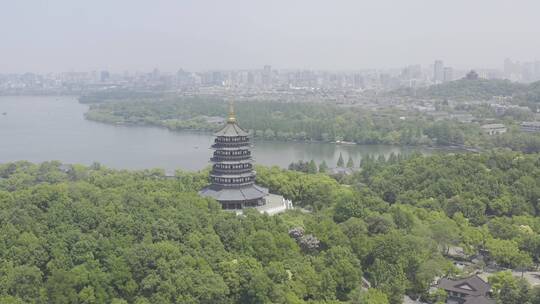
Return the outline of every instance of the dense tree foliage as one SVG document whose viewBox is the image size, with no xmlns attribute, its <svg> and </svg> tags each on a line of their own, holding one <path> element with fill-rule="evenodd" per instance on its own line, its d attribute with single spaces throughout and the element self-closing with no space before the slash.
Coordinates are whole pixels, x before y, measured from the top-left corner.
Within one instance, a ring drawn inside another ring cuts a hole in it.
<svg viewBox="0 0 540 304">
<path fill-rule="evenodd" d="M 526 152 L 540 152 L 540 135 L 520 132 L 516 121 L 523 119 L 530 119 L 531 113 L 509 112 L 502 118 L 507 125 L 512 126 L 507 134 L 492 136 L 486 135 L 477 124 L 461 123 L 455 120 L 439 120 L 417 113 L 402 113 L 392 109 L 373 111 L 355 107 L 343 107 L 335 105 L 312 103 L 289 103 L 254 101 L 239 103 L 236 112 L 243 127 L 251 131 L 255 138 L 269 140 L 326 141 L 346 141 L 367 144 L 434 145 L 443 146 L 469 146 L 489 148 L 496 147 L 505 147 Z M 218 99 L 198 98 L 176 98 L 171 96 L 160 98 L 134 98 L 127 101 L 122 99 L 91 105 L 86 115 L 88 119 L 112 124 L 149 125 L 164 127 L 174 130 L 214 131 L 221 126 L 221 121 L 214 118 L 221 117 L 227 112 L 227 104 Z M 489 109 L 475 109 L 488 117 Z M 408 119 L 400 119 L 404 114 Z"/>
<path fill-rule="evenodd" d="M 302 172 L 307 173 L 316 173 L 320 171 L 321 169 L 318 168 L 314 160 L 308 161 L 310 162 L 299 160 L 301 161 L 291 163 L 288 167 L 289 170 L 293 170 Z M 320 172 L 325 172 L 326 169 L 322 163 L 321 165 L 322 167 L 322 171 Z"/>
<path fill-rule="evenodd" d="M 400 120 L 398 115 L 383 115 L 362 109 L 337 107 L 339 106 L 313 103 L 294 103 L 264 102 L 239 102 L 236 110 L 238 118 L 244 128 L 251 130 L 255 137 L 264 139 L 332 141 L 343 140 L 361 143 L 415 144 L 430 143 L 423 130 L 432 127 L 428 122 L 418 119 L 407 121 Z M 191 130 L 214 131 L 218 126 L 207 117 L 222 116 L 227 112 L 227 104 L 218 99 L 192 98 L 170 98 L 154 100 L 142 99 L 130 102 L 120 101 L 97 104 L 92 105 L 86 116 L 89 119 L 109 123 L 121 124 L 154 125 L 168 128 L 174 130 Z"/>
<path fill-rule="evenodd" d="M 402 95 L 408 95 L 421 97 L 436 98 L 464 100 L 486 100 L 491 98 L 494 96 L 512 96 L 527 90 L 528 86 L 527 85 L 507 80 L 493 79 L 480 79 L 482 78 L 470 79 L 464 78 L 457 80 L 435 85 L 413 91 L 412 89 L 400 89 L 392 93 Z"/>
<path fill-rule="evenodd" d="M 207 184 L 207 172 L 194 173 L 178 172 L 174 178 L 167 178 L 161 170 L 129 171 L 111 170 L 96 164 L 89 167 L 48 162 L 37 165 L 25 162 L 0 164 L 0 303 L 397 303 L 407 294 L 412 297 L 437 298 L 444 295 L 431 295 L 427 292 L 435 277 L 461 275 L 446 256 L 451 246 L 461 246 L 470 254 L 485 253 L 486 262 L 522 270 L 539 261 L 540 243 L 540 221 L 537 217 L 540 194 L 540 156 L 507 152 L 503 153 L 420 156 L 362 161 L 361 170 L 339 182 L 322 173 L 307 173 L 258 166 L 258 182 L 294 201 L 301 209 L 270 217 L 248 209 L 242 217 L 223 211 L 215 201 L 198 196 L 197 191 Z M 521 301 L 525 292 L 531 301 L 536 291 L 519 282 L 515 283 L 503 278 L 493 281 L 497 290 L 509 290 L 496 295 L 505 301 Z M 366 291 L 361 288 L 362 276 L 371 282 L 372 289 Z"/>
<path fill-rule="evenodd" d="M 540 303 L 540 287 L 537 286 L 533 288 L 531 286 L 525 279 L 513 276 L 510 271 L 503 271 L 489 277 L 488 280 L 492 287 L 495 298 L 498 304 L 535 304 Z"/>
<path fill-rule="evenodd" d="M 107 89 L 109 90 L 99 91 L 93 92 L 89 94 L 85 94 L 79 97 L 79 101 L 82 103 L 98 103 L 110 101 L 116 101 L 121 100 L 125 101 L 140 98 L 151 98 L 156 99 L 161 98 L 166 94 L 164 94 L 158 90 L 150 91 L 136 91 L 124 89 Z M 153 88 L 156 89 L 161 89 L 159 88 Z"/>
</svg>

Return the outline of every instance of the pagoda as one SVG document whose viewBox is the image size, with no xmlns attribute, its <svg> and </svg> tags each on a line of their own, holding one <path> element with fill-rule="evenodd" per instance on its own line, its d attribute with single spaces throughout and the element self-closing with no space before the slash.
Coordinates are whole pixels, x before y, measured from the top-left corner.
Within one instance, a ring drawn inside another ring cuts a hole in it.
<svg viewBox="0 0 540 304">
<path fill-rule="evenodd" d="M 236 210 L 240 210 L 246 207 L 256 207 L 264 205 L 266 202 L 265 198 L 269 195 L 268 189 L 255 184 L 256 173 L 253 168 L 249 133 L 243 130 L 237 123 L 232 102 L 229 105 L 229 116 L 223 128 L 215 133 L 215 138 L 214 143 L 211 147 L 214 151 L 210 160 L 212 164 L 212 169 L 210 173 L 210 180 L 211 184 L 207 187 L 200 191 L 200 195 L 207 197 L 212 197 L 221 203 L 223 209 Z"/>
</svg>

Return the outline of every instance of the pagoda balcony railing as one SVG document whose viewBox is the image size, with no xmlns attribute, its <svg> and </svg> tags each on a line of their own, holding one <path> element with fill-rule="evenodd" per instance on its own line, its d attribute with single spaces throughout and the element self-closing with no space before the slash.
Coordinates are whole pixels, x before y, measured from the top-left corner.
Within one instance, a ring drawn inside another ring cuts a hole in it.
<svg viewBox="0 0 540 304">
<path fill-rule="evenodd" d="M 223 169 L 213 168 L 212 170 L 212 174 L 217 175 L 231 175 L 247 173 L 253 172 L 253 168 L 229 169 Z"/>
<path fill-rule="evenodd" d="M 215 157 L 222 156 L 249 156 L 251 155 L 251 151 L 247 149 L 241 149 L 243 150 L 237 149 L 233 150 L 218 150 L 213 153 L 214 158 Z"/>
<path fill-rule="evenodd" d="M 249 136 L 242 136 L 236 135 L 238 136 L 219 136 L 215 138 L 215 141 L 228 142 L 237 142 L 249 140 Z"/>
<path fill-rule="evenodd" d="M 250 141 L 240 142 L 221 142 L 215 141 L 212 147 L 239 147 L 250 146 Z"/>
<path fill-rule="evenodd" d="M 238 183 L 226 183 L 212 182 L 212 184 L 217 185 L 222 187 L 231 188 L 237 187 L 248 186 L 254 184 L 255 181 L 253 179 L 253 181 Z"/>
<path fill-rule="evenodd" d="M 251 144 L 247 143 L 248 144 L 234 146 L 217 144 L 214 144 L 210 146 L 211 149 L 218 150 L 222 149 L 225 150 L 244 149 L 251 148 L 252 146 Z"/>
<path fill-rule="evenodd" d="M 227 156 L 223 155 L 217 155 L 212 157 L 211 160 L 213 162 L 232 161 L 249 160 L 251 159 L 251 155 L 250 154 L 246 154 L 244 155 L 231 155 Z"/>
</svg>

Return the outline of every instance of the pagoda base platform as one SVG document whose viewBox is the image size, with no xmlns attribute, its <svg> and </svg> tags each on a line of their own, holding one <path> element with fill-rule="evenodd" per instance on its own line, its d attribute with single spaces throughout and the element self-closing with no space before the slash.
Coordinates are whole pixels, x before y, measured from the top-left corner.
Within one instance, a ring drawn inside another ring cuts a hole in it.
<svg viewBox="0 0 540 304">
<path fill-rule="evenodd" d="M 264 206 L 255 207 L 258 211 L 262 213 L 266 213 L 272 215 L 284 212 L 289 209 L 293 209 L 292 201 L 285 199 L 282 195 L 270 194 L 264 198 L 266 202 Z"/>
<path fill-rule="evenodd" d="M 223 187 L 213 184 L 200 191 L 199 194 L 206 197 L 211 197 L 221 203 L 223 209 L 242 209 L 248 207 L 258 207 L 263 205 L 267 202 L 263 199 L 269 195 L 268 189 L 254 184 L 241 187 Z"/>
<path fill-rule="evenodd" d="M 289 209 L 293 209 L 293 205 L 291 201 L 284 198 L 283 196 L 269 193 L 267 188 L 265 188 L 254 184 L 241 188 L 223 188 L 210 185 L 199 192 L 202 196 L 211 197 L 217 200 L 222 206 L 223 210 L 234 212 L 237 214 L 242 214 L 244 208 L 252 208 L 262 213 L 272 215 L 284 212 Z"/>
<path fill-rule="evenodd" d="M 264 198 L 264 204 L 253 208 L 261 213 L 265 213 L 269 215 L 273 215 L 281 213 L 294 208 L 293 203 L 289 200 L 285 199 L 282 195 L 270 194 Z M 243 214 L 243 210 L 228 210 L 233 211 L 238 215 Z"/>
</svg>

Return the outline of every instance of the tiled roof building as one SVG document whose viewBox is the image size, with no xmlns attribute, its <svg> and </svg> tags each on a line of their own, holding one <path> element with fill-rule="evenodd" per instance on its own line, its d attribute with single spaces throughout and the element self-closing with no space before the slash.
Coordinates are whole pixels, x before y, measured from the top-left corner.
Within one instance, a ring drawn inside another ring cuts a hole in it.
<svg viewBox="0 0 540 304">
<path fill-rule="evenodd" d="M 495 304 L 495 301 L 490 298 L 490 294 L 491 288 L 489 284 L 476 275 L 468 278 L 457 280 L 453 280 L 444 278 L 440 280 L 437 287 L 445 290 L 448 295 L 447 303 L 452 304 Z"/>
</svg>

